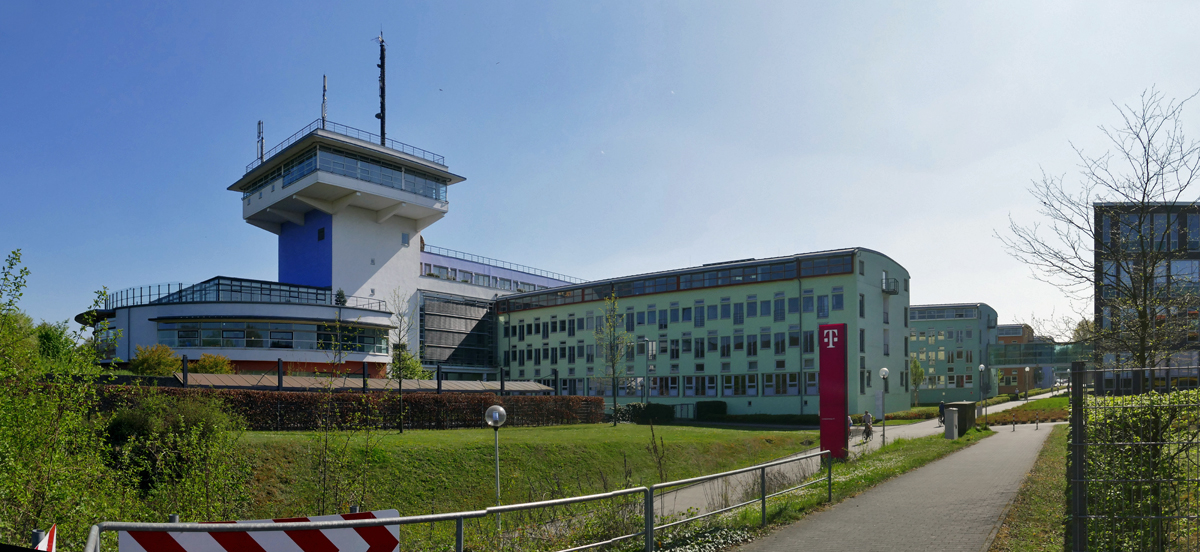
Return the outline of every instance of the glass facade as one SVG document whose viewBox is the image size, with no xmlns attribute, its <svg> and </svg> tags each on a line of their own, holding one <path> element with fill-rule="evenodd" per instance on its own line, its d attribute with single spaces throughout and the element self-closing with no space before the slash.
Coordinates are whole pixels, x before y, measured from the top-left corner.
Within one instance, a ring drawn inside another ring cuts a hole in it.
<svg viewBox="0 0 1200 552">
<path fill-rule="evenodd" d="M 243 199 L 268 186 L 277 184 L 284 188 L 315 171 L 320 170 L 369 182 L 412 193 L 440 201 L 447 201 L 447 185 L 443 179 L 421 171 L 332 147 L 322 145 L 313 147 L 290 158 L 243 188 Z"/>
<path fill-rule="evenodd" d="M 222 320 L 195 320 L 159 322 L 157 328 L 157 342 L 175 349 L 198 348 L 253 348 L 337 351 L 388 354 L 388 329 L 382 328 L 350 326 L 333 323 L 320 324 L 284 322 Z"/>
</svg>

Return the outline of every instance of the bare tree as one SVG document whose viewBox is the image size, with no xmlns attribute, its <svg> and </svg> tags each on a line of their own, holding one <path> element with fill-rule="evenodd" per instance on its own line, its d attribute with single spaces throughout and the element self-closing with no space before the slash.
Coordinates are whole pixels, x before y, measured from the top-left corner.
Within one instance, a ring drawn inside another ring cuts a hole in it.
<svg viewBox="0 0 1200 552">
<path fill-rule="evenodd" d="M 1168 100 L 1152 88 L 1141 95 L 1140 104 L 1116 106 L 1122 120 L 1117 127 L 1099 127 L 1111 149 L 1093 156 L 1074 146 L 1079 162 L 1079 181 L 1068 184 L 1062 176 L 1044 174 L 1028 189 L 1040 205 L 1038 212 L 1049 222 L 1024 225 L 1010 218 L 1010 235 L 997 235 L 1010 255 L 1028 265 L 1036 279 L 1055 285 L 1070 299 L 1078 312 L 1067 318 L 1075 322 L 1081 317 L 1095 319 L 1091 340 L 1102 361 L 1111 366 L 1143 367 L 1160 365 L 1194 338 L 1195 319 L 1188 316 L 1196 307 L 1197 274 L 1193 262 L 1184 262 L 1190 246 L 1200 239 L 1200 232 L 1189 230 L 1187 214 L 1197 215 L 1196 201 L 1188 196 L 1200 170 L 1200 145 L 1184 137 L 1181 109 L 1193 96 L 1180 100 Z"/>
<path fill-rule="evenodd" d="M 432 379 L 434 373 L 423 368 L 420 357 L 411 350 L 410 345 L 411 332 L 417 317 L 413 314 L 415 309 L 410 303 L 410 296 L 397 288 L 392 291 L 388 300 L 389 309 L 392 313 L 391 322 L 395 328 L 392 330 L 393 340 L 391 368 L 388 375 L 394 379 Z"/>
<path fill-rule="evenodd" d="M 603 319 L 594 331 L 594 336 L 598 353 L 603 355 L 603 362 L 604 376 L 610 378 L 613 401 L 613 425 L 617 425 L 617 414 L 618 410 L 617 399 L 618 379 L 624 375 L 624 364 L 626 354 L 633 341 L 632 337 L 625 329 L 624 317 L 618 312 L 618 303 L 615 293 L 605 299 Z"/>
</svg>

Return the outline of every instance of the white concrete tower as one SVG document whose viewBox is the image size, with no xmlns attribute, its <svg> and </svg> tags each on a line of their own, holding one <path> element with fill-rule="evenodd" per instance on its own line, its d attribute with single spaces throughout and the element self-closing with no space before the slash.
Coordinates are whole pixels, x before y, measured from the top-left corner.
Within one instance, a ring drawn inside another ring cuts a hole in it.
<svg viewBox="0 0 1200 552">
<path fill-rule="evenodd" d="M 243 219 L 278 236 L 278 279 L 279 283 L 324 287 L 352 296 L 390 299 L 394 289 L 409 294 L 418 287 L 421 232 L 448 212 L 448 187 L 465 179 L 450 172 L 442 156 L 366 132 L 318 119 L 250 164 L 244 176 L 227 189 L 242 193 Z"/>
</svg>

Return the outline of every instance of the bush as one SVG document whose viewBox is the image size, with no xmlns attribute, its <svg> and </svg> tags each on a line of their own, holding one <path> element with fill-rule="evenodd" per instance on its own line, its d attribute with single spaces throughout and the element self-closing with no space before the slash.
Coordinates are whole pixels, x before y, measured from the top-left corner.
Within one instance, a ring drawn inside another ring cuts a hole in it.
<svg viewBox="0 0 1200 552">
<path fill-rule="evenodd" d="M 780 425 L 812 425 L 819 426 L 820 420 L 819 415 L 811 414 L 800 415 L 798 414 L 783 414 L 779 415 L 771 414 L 748 414 L 746 415 L 727 415 L 722 417 L 720 421 L 736 423 L 773 424 Z"/>
<path fill-rule="evenodd" d="M 169 346 L 161 344 L 156 344 L 150 347 L 136 346 L 136 353 L 130 364 L 130 371 L 138 375 L 169 376 L 181 368 L 180 359 Z"/>
<path fill-rule="evenodd" d="M 189 365 L 189 371 L 195 373 L 218 374 L 233 374 L 233 366 L 229 358 L 219 355 L 204 353 L 195 363 Z"/>
<path fill-rule="evenodd" d="M 726 402 L 717 400 L 719 401 L 698 401 L 696 404 L 696 419 L 699 421 L 718 421 L 726 415 L 727 409 Z"/>
<path fill-rule="evenodd" d="M 675 417 L 675 410 L 673 406 L 664 404 L 654 403 L 631 403 L 633 404 L 623 405 L 620 409 L 628 412 L 627 419 L 623 420 L 619 415 L 617 421 L 630 421 L 637 424 L 666 424 L 674 421 Z"/>
</svg>

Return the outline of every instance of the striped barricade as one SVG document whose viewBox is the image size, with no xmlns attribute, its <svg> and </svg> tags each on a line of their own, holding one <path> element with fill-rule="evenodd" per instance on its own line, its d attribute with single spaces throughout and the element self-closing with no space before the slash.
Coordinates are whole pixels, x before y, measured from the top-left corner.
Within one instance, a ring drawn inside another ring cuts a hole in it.
<svg viewBox="0 0 1200 552">
<path fill-rule="evenodd" d="M 120 552 L 391 552 L 398 549 L 398 525 L 315 530 L 199 532 L 135 531 L 119 531 L 118 542 Z M 268 523 L 353 520 L 398 517 L 398 510 L 379 511 L 301 518 L 291 518 L 268 520 L 252 520 L 213 523 Z"/>
</svg>

